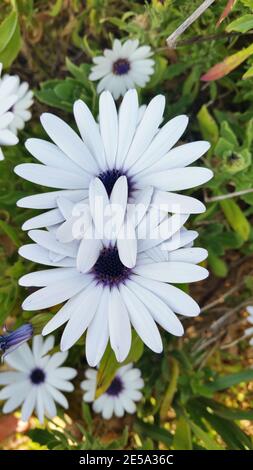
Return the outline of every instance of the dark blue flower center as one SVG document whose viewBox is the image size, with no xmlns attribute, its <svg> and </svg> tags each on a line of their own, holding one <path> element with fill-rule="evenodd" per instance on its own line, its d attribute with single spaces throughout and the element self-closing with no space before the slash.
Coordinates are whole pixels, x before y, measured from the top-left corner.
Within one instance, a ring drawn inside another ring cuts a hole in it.
<svg viewBox="0 0 253 470">
<path fill-rule="evenodd" d="M 101 251 L 98 259 L 96 263 L 93 268 L 93 273 L 95 278 L 98 282 L 110 287 L 116 286 L 125 281 L 129 276 L 131 269 L 127 268 L 120 260 L 117 248 L 115 247 L 104 247 Z"/>
<path fill-rule="evenodd" d="M 38 385 L 44 382 L 45 380 L 45 374 L 43 370 L 39 368 L 34 368 L 36 369 L 33 369 L 30 375 L 30 379 L 33 384 Z"/>
<path fill-rule="evenodd" d="M 123 75 L 128 73 L 130 69 L 130 63 L 127 59 L 123 58 L 119 58 L 118 60 L 114 62 L 113 67 L 113 73 L 116 75 Z"/>
<path fill-rule="evenodd" d="M 111 396 L 117 396 L 122 392 L 123 388 L 124 388 L 123 383 L 120 377 L 116 376 L 113 380 L 111 384 L 107 390 L 106 389 L 106 394 L 110 395 Z"/>
<path fill-rule="evenodd" d="M 117 180 L 121 175 L 122 177 L 124 173 L 120 170 L 116 169 L 111 169 L 113 170 L 107 170 L 102 173 L 99 174 L 98 177 L 102 182 L 104 185 L 108 195 L 110 197 L 113 187 Z"/>
</svg>

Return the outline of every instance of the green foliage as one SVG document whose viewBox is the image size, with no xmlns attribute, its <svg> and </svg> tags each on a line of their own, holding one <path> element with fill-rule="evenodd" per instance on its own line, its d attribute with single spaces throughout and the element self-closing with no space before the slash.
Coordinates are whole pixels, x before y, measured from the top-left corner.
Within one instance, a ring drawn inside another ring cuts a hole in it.
<svg viewBox="0 0 253 470">
<path fill-rule="evenodd" d="M 166 96 L 165 120 L 184 113 L 190 116 L 190 125 L 181 141 L 210 140 L 211 148 L 199 163 L 213 170 L 215 177 L 204 186 L 186 193 L 204 201 L 207 207 L 206 212 L 191 218 L 187 226 L 199 232 L 198 244 L 208 249 L 207 266 L 213 274 L 211 281 L 206 280 L 196 295 L 204 305 L 217 299 L 212 286 L 221 286 L 221 298 L 226 297 L 227 287 L 235 286 L 238 279 L 243 288 L 228 298 L 222 310 L 203 312 L 202 318 L 207 332 L 211 335 L 212 314 L 217 319 L 253 296 L 252 270 L 253 232 L 252 228 L 253 202 L 253 94 L 252 85 L 253 69 L 252 40 L 253 18 L 253 0 L 245 0 L 216 2 L 179 38 L 176 50 L 167 50 L 166 39 L 199 5 L 200 1 L 172 0 L 143 2 L 131 1 L 127 2 L 94 0 L 75 0 L 70 1 L 6 0 L 0 7 L 0 60 L 6 69 L 12 66 L 10 73 L 17 73 L 33 87 L 36 100 L 33 110 L 33 120 L 19 133 L 20 145 L 4 149 L 6 160 L 1 162 L 0 219 L 0 326 L 7 322 L 16 327 L 29 320 L 38 334 L 59 307 L 41 312 L 23 312 L 20 306 L 28 290 L 18 287 L 18 279 L 24 274 L 37 268 L 31 263 L 23 262 L 17 254 L 18 247 L 28 240 L 20 228 L 25 219 L 38 212 L 18 209 L 15 205 L 17 198 L 35 193 L 34 185 L 17 178 L 13 172 L 15 164 L 33 160 L 22 145 L 27 137 L 45 137 L 38 118 L 39 114 L 49 109 L 74 125 L 72 111 L 75 100 L 83 99 L 97 117 L 98 110 L 97 83 L 88 81 L 93 58 L 111 45 L 115 36 L 121 39 L 138 38 L 141 44 L 150 44 L 154 53 L 155 71 L 147 85 L 138 91 L 141 104 L 145 104 L 156 94 L 161 93 Z M 209 449 L 252 450 L 252 441 L 243 429 L 242 421 L 253 419 L 251 394 L 245 407 L 224 405 L 224 397 L 253 379 L 253 373 L 244 362 L 245 355 L 242 349 L 240 366 L 234 367 L 236 357 L 232 358 L 231 370 L 227 370 L 227 357 L 220 354 L 221 368 L 213 360 L 213 345 L 220 346 L 225 336 L 220 335 L 217 343 L 210 343 L 207 354 L 210 359 L 208 365 L 202 366 L 202 354 L 195 349 L 203 330 L 199 333 L 198 327 L 201 323 L 189 317 L 185 322 L 186 340 L 172 338 L 168 333 L 163 333 L 164 355 L 157 355 L 147 350 L 134 332 L 130 354 L 124 363 L 134 362 L 142 371 L 145 384 L 137 415 L 120 423 L 121 430 L 106 443 L 101 434 L 111 431 L 111 423 L 98 426 L 90 405 L 79 403 L 78 419 L 74 416 L 73 421 L 78 423 L 79 438 L 69 425 L 69 419 L 63 416 L 63 425 L 48 423 L 43 429 L 37 428 L 27 432 L 31 440 L 48 449 L 119 449 L 126 448 Z M 109 345 L 98 369 L 97 396 L 101 395 L 110 384 L 119 366 Z M 84 337 L 70 351 L 68 363 L 79 370 L 79 377 L 83 376 Z M 226 324 L 226 334 L 231 335 L 230 327 L 242 320 L 231 315 L 231 323 Z M 55 335 L 59 345 L 61 331 Z M 197 336 L 190 339 L 189 330 Z"/>
</svg>

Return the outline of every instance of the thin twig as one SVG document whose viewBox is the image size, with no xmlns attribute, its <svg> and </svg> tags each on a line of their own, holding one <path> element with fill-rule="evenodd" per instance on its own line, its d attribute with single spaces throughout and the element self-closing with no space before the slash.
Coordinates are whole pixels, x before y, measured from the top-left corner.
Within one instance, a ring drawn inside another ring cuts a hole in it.
<svg viewBox="0 0 253 470">
<path fill-rule="evenodd" d="M 212 202 L 219 201 L 236 197 L 251 193 L 253 192 L 253 188 L 250 188 L 250 189 L 238 191 L 236 192 L 230 193 L 223 195 L 216 196 L 208 198 L 209 197 L 205 196 L 205 202 L 209 203 Z"/>
<path fill-rule="evenodd" d="M 206 9 L 210 7 L 212 3 L 216 0 L 206 0 L 180 25 L 169 37 L 168 37 L 166 41 L 169 48 L 173 48 L 172 49 L 176 47 L 176 43 L 178 38 L 184 31 L 204 13 Z"/>
<path fill-rule="evenodd" d="M 201 314 L 202 313 L 216 306 L 217 305 L 224 303 L 225 299 L 238 290 L 241 285 L 243 284 L 244 280 L 238 285 L 234 286 L 221 296 L 217 299 L 204 306 L 201 310 Z"/>
</svg>

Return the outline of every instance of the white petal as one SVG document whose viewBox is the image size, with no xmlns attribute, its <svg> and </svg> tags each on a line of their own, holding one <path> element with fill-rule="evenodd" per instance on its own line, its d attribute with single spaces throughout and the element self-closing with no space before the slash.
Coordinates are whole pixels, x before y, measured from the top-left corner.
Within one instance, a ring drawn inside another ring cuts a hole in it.
<svg viewBox="0 0 253 470">
<path fill-rule="evenodd" d="M 46 388 L 56 402 L 60 404 L 63 408 L 67 409 L 68 407 L 68 402 L 64 395 L 58 390 L 54 387 L 49 384 L 45 384 Z"/>
<path fill-rule="evenodd" d="M 82 273 L 87 273 L 95 264 L 98 258 L 102 248 L 102 244 L 100 240 L 96 239 L 91 239 L 87 238 L 87 239 L 84 238 L 81 242 L 79 247 L 77 259 L 77 269 Z"/>
<path fill-rule="evenodd" d="M 182 116 L 178 116 L 172 119 L 163 126 L 156 135 L 148 148 L 145 152 L 133 167 L 133 171 L 137 172 L 137 173 L 151 166 L 158 161 L 161 157 L 167 153 L 180 138 L 184 132 L 188 124 L 188 117 L 183 115 Z"/>
<path fill-rule="evenodd" d="M 127 308 L 131 322 L 137 333 L 146 345 L 155 352 L 159 353 L 162 352 L 163 347 L 159 331 L 154 321 L 148 311 L 144 305 L 132 292 L 132 291 L 123 284 L 121 284 L 119 289 L 122 296 L 125 304 Z"/>
<path fill-rule="evenodd" d="M 128 281 L 128 286 L 136 295 L 146 306 L 155 321 L 162 326 L 165 330 L 174 335 L 178 336 L 182 336 L 184 331 L 183 327 L 181 323 L 172 310 L 160 299 L 150 291 L 133 282 L 134 281 Z"/>
<path fill-rule="evenodd" d="M 36 398 L 37 393 L 35 392 L 37 391 L 35 387 L 33 387 L 28 394 L 24 402 L 21 410 L 22 420 L 23 421 L 28 421 L 28 420 L 33 412 L 34 408 L 35 408 Z"/>
<path fill-rule="evenodd" d="M 61 326 L 68 321 L 70 317 L 74 312 L 77 306 L 80 304 L 79 299 L 82 294 L 83 290 L 82 292 L 78 294 L 73 297 L 68 301 L 66 303 L 53 317 L 46 325 L 43 330 L 41 334 L 46 335 L 50 333 Z M 91 282 L 92 278 L 89 276 L 85 276 L 84 281 L 84 289 L 88 287 Z"/>
<path fill-rule="evenodd" d="M 80 175 L 85 179 L 87 179 L 87 174 L 80 166 L 75 163 L 58 147 L 50 142 L 41 139 L 31 138 L 26 141 L 25 145 L 28 151 L 39 161 L 45 165 L 56 168 L 63 169 L 72 173 Z"/>
<path fill-rule="evenodd" d="M 113 168 L 115 164 L 117 148 L 118 138 L 118 119 L 116 107 L 113 99 L 110 93 L 107 91 L 101 94 L 99 102 L 99 120 L 100 130 L 102 138 L 105 151 L 106 158 L 109 168 Z"/>
<path fill-rule="evenodd" d="M 139 276 L 132 276 L 133 280 L 137 283 L 146 288 L 150 290 L 157 295 L 166 303 L 167 303 L 174 312 L 187 316 L 196 316 L 200 313 L 200 309 L 198 305 L 190 296 L 180 289 L 176 287 L 162 282 L 154 281 L 149 279 L 145 279 Z"/>
<path fill-rule="evenodd" d="M 91 322 L 97 310 L 99 304 L 103 289 L 101 285 L 96 285 L 94 282 L 88 289 L 84 291 L 80 297 L 80 302 L 76 309 L 72 315 L 65 329 L 61 339 L 61 349 L 64 351 L 72 347 L 75 342 L 80 338 L 87 328 Z"/>
<path fill-rule="evenodd" d="M 87 145 L 89 149 L 94 156 L 99 166 L 102 170 L 106 168 L 106 163 L 103 144 L 99 131 L 98 126 L 86 104 L 81 100 L 79 100 L 74 103 L 74 114 L 77 125 L 82 138 Z"/>
<path fill-rule="evenodd" d="M 96 313 L 87 330 L 85 346 L 86 346 L 86 355 L 88 364 L 93 367 L 97 366 L 103 355 L 105 351 L 109 339 L 108 316 L 107 312 L 108 310 L 108 302 L 110 293 L 109 289 L 103 289 L 103 291 L 99 305 Z"/>
<path fill-rule="evenodd" d="M 31 230 L 27 233 L 31 239 L 39 245 L 49 250 L 64 256 L 65 257 L 68 256 L 74 258 L 77 254 L 77 246 L 72 243 L 67 244 L 63 244 L 57 241 L 54 234 L 50 232 L 43 230 Z"/>
<path fill-rule="evenodd" d="M 195 265 L 189 263 L 181 262 L 162 262 L 160 263 L 147 264 L 143 266 L 137 266 L 133 269 L 135 273 L 146 278 L 164 282 L 181 283 L 196 282 L 204 279 L 208 276 L 208 272 L 205 268 Z"/>
<path fill-rule="evenodd" d="M 184 214 L 203 213 L 206 209 L 203 203 L 192 197 L 163 191 L 156 190 L 152 199 L 152 205 L 172 213 L 180 213 Z"/>
<path fill-rule="evenodd" d="M 206 249 L 200 248 L 183 248 L 173 251 L 168 254 L 168 261 L 180 261 L 188 263 L 199 263 L 206 259 L 208 255 L 208 253 Z"/>
<path fill-rule="evenodd" d="M 133 268 L 136 264 L 137 252 L 137 243 L 135 231 L 133 226 L 128 220 L 123 225 L 118 235 L 117 242 L 118 251 L 119 257 L 121 261 L 125 266 L 129 268 Z"/>
<path fill-rule="evenodd" d="M 20 207 L 36 209 L 49 209 L 57 207 L 57 199 L 61 196 L 68 199 L 73 202 L 77 202 L 83 199 L 87 196 L 87 190 L 63 190 L 61 191 L 56 191 L 24 197 L 17 202 L 17 206 Z"/>
<path fill-rule="evenodd" d="M 168 170 L 163 172 L 155 173 L 151 173 L 142 177 L 139 181 L 139 186 L 144 187 L 148 185 L 152 185 L 158 188 L 158 189 L 171 191 L 188 189 L 197 186 L 204 184 L 208 181 L 213 177 L 213 172 L 209 169 L 198 167 L 190 167 L 188 168 L 184 168 Z"/>
<path fill-rule="evenodd" d="M 27 244 L 29 245 L 22 246 L 19 250 L 19 255 L 31 261 L 41 264 L 50 266 L 67 267 L 74 267 L 76 262 L 77 261 L 73 258 L 65 258 L 61 261 L 57 262 L 52 262 L 50 259 L 49 255 L 49 251 L 42 247 L 36 244 Z"/>
<path fill-rule="evenodd" d="M 124 168 L 128 169 L 132 166 L 145 151 L 148 146 L 152 140 L 161 122 L 165 105 L 165 99 L 163 95 L 158 95 L 151 100 L 144 113 L 144 115 L 137 129 L 128 153 L 125 160 L 124 164 Z"/>
<path fill-rule="evenodd" d="M 78 276 L 67 281 L 62 280 L 50 285 L 39 290 L 30 295 L 22 304 L 22 308 L 29 311 L 43 309 L 56 305 L 67 300 L 79 292 L 84 288 L 84 283 L 83 276 Z"/>
<path fill-rule="evenodd" d="M 71 127 L 67 125 L 64 121 L 50 113 L 44 113 L 41 117 L 41 122 L 44 128 L 50 137 L 66 155 L 78 165 L 86 171 L 92 174 L 96 174 L 98 170 L 98 167 L 94 159 L 88 149 L 84 143 L 77 134 L 73 131 Z"/>
<path fill-rule="evenodd" d="M 131 144 L 137 126 L 138 116 L 138 96 L 136 90 L 130 90 L 124 95 L 119 111 L 119 128 L 118 145 L 116 161 L 118 166 L 121 167 L 125 159 L 127 153 Z"/>
<path fill-rule="evenodd" d="M 179 146 L 170 151 L 167 156 L 168 168 L 177 168 L 184 167 L 189 165 L 198 159 L 203 155 L 209 150 L 210 146 L 209 142 L 203 141 L 196 141 Z"/>
<path fill-rule="evenodd" d="M 76 174 L 57 168 L 49 167 L 39 164 L 27 163 L 16 166 L 14 170 L 17 175 L 31 182 L 35 183 L 49 187 L 55 188 L 70 189 L 83 189 L 87 187 L 88 181 L 88 177 L 84 178 L 80 175 Z"/>
<path fill-rule="evenodd" d="M 110 340 L 111 346 L 115 354 L 117 361 L 121 362 L 125 360 L 129 352 L 131 344 L 131 327 L 128 312 L 123 301 L 119 292 L 118 288 L 112 288 L 109 298 L 109 308 L 108 306 L 109 324 Z"/>
<path fill-rule="evenodd" d="M 34 217 L 33 217 L 25 222 L 22 227 L 23 230 L 38 229 L 36 228 L 48 227 L 63 222 L 64 219 L 59 209 L 53 209 L 49 211 Z"/>
</svg>

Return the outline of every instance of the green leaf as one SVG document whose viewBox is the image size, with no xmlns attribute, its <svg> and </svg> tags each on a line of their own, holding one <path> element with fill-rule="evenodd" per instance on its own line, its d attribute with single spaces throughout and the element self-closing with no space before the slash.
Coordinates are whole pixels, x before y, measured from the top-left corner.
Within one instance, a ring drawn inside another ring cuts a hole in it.
<svg viewBox="0 0 253 470">
<path fill-rule="evenodd" d="M 29 430 L 27 434 L 32 440 L 33 441 L 38 443 L 41 445 L 46 445 L 47 447 L 48 442 L 52 440 L 52 435 L 49 431 L 42 429 L 31 429 L 33 430 Z"/>
<path fill-rule="evenodd" d="M 16 58 L 18 54 L 21 47 L 21 38 L 19 25 L 17 21 L 13 15 L 12 20 L 12 24 L 10 28 L 9 35 L 9 39 L 5 46 L 3 41 L 2 44 L 3 48 L 0 51 L 0 62 L 2 62 L 4 68 L 5 68 L 9 67 Z M 0 38 L 1 36 L 1 27 L 3 24 L 0 27 Z M 5 33 L 6 38 L 7 37 L 7 33 Z M 14 11 L 15 15 L 17 14 Z"/>
<path fill-rule="evenodd" d="M 250 232 L 250 225 L 247 219 L 237 203 L 233 199 L 220 201 L 220 205 L 229 224 L 233 230 L 241 236 L 244 241 L 248 240 Z"/>
<path fill-rule="evenodd" d="M 204 399 L 203 398 L 203 403 L 212 410 L 214 411 L 214 413 L 223 418 L 230 420 L 253 420 L 253 410 L 249 409 L 250 410 L 243 410 L 239 408 L 233 408 L 227 407 L 221 404 L 214 400 Z"/>
<path fill-rule="evenodd" d="M 210 436 L 208 432 L 204 431 L 198 426 L 194 423 L 195 422 L 190 421 L 190 426 L 192 429 L 192 430 L 196 437 L 202 441 L 207 450 L 223 450 L 223 448 L 216 443 L 214 439 Z"/>
<path fill-rule="evenodd" d="M 208 108 L 204 105 L 203 105 L 197 115 L 198 122 L 200 127 L 201 135 L 202 133 L 203 138 L 210 142 L 214 146 L 218 140 L 219 136 L 219 130 L 215 120 L 214 119 L 209 112 Z"/>
<path fill-rule="evenodd" d="M 176 430 L 173 441 L 173 448 L 176 450 L 192 450 L 191 430 L 190 427 L 189 422 L 184 418 L 186 417 L 181 416 L 177 421 L 176 426 Z"/>
<path fill-rule="evenodd" d="M 96 398 L 102 395 L 107 389 L 110 385 L 115 375 L 118 368 L 119 368 L 119 364 L 116 359 L 115 355 L 109 343 L 100 364 L 98 371 L 97 377 L 97 381 Z M 138 336 L 135 331 L 132 331 L 132 342 L 130 351 L 126 359 L 120 366 L 133 362 L 135 362 L 139 360 L 143 352 L 143 344 L 141 340 Z"/>
<path fill-rule="evenodd" d="M 219 377 L 212 382 L 208 383 L 208 387 L 214 392 L 220 391 L 238 384 L 252 380 L 253 380 L 253 369 L 246 369 L 244 371 L 229 375 Z"/>
<path fill-rule="evenodd" d="M 167 447 L 171 447 L 173 440 L 173 435 L 168 431 L 153 424 L 149 424 L 144 422 L 137 418 L 134 424 L 134 431 L 138 433 L 148 437 L 155 441 L 164 443 Z"/>
<path fill-rule="evenodd" d="M 5 49 L 13 36 L 15 32 L 17 24 L 18 16 L 17 17 L 17 12 L 13 11 L 5 18 L 5 20 L 1 23 L 0 28 L 0 53 Z"/>
<path fill-rule="evenodd" d="M 253 29 L 253 14 L 246 14 L 237 19 L 232 22 L 226 27 L 226 31 L 228 32 L 235 31 L 243 33 L 245 33 L 251 29 Z"/>
<path fill-rule="evenodd" d="M 209 248 L 208 251 L 208 263 L 212 271 L 215 276 L 223 278 L 226 277 L 226 276 L 228 272 L 228 268 L 226 262 L 215 254 L 215 252 Z"/>
</svg>

